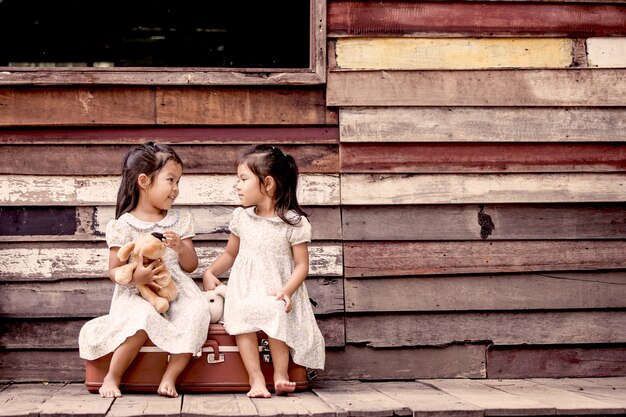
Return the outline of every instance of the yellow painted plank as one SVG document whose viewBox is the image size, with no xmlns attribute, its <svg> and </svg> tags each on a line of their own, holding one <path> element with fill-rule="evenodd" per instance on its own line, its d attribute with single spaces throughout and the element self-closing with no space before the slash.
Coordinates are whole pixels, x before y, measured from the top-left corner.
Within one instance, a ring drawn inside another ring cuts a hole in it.
<svg viewBox="0 0 626 417">
<path fill-rule="evenodd" d="M 0 205 L 73 205 L 112 204 L 115 200 L 120 180 L 118 176 L 66 176 L 53 176 L 1 175 L 0 180 Z M 189 205 L 239 205 L 240 201 L 234 192 L 236 177 L 232 175 L 186 175 L 181 178 L 180 193 L 176 204 Z M 299 177 L 299 189 L 298 194 L 299 202 L 304 205 L 335 205 L 339 203 L 339 179 L 337 175 L 304 174 Z"/>
<path fill-rule="evenodd" d="M 419 38 L 346 38 L 337 40 L 336 49 L 336 58 L 338 69 L 385 69 L 402 70 L 425 69 L 476 69 L 499 68 L 566 68 L 572 63 L 572 50 L 574 43 L 573 39 L 559 38 L 457 38 L 441 39 Z"/>
<path fill-rule="evenodd" d="M 341 178 L 341 194 L 342 204 L 351 205 L 404 204 L 507 203 L 614 202 L 622 202 L 626 200 L 626 174 L 600 174 L 573 173 L 569 174 L 462 174 L 384 175 L 356 174 L 344 174 Z"/>
<path fill-rule="evenodd" d="M 587 46 L 588 64 L 590 67 L 609 68 L 626 68 L 626 38 L 622 37 L 620 38 L 591 38 L 587 39 Z"/>
</svg>

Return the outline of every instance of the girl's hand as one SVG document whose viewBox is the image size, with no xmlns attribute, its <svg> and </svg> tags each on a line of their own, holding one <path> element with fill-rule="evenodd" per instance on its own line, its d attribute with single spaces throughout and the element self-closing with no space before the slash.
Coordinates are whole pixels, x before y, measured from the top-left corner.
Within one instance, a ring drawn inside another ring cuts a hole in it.
<svg viewBox="0 0 626 417">
<path fill-rule="evenodd" d="M 288 314 L 292 311 L 293 307 L 291 299 L 291 295 L 282 290 L 280 290 L 274 294 L 277 301 L 278 300 L 283 300 L 285 303 L 285 310 Z"/>
<path fill-rule="evenodd" d="M 160 286 L 154 281 L 164 276 L 163 273 L 166 265 L 159 259 L 145 266 L 143 264 L 143 259 L 142 255 L 137 255 L 137 266 L 133 274 L 131 284 L 138 285 L 147 285 L 151 288 L 156 291 L 160 290 L 162 287 Z"/>
<path fill-rule="evenodd" d="M 214 290 L 217 286 L 221 285 L 221 281 L 211 272 L 208 270 L 204 272 L 203 277 L 203 290 L 206 291 Z"/>
<path fill-rule="evenodd" d="M 178 253 L 180 253 L 183 248 L 181 244 L 181 240 L 179 235 L 176 232 L 172 231 L 165 231 L 163 234 L 164 238 L 164 242 L 166 246 L 171 248 L 177 252 Z"/>
</svg>

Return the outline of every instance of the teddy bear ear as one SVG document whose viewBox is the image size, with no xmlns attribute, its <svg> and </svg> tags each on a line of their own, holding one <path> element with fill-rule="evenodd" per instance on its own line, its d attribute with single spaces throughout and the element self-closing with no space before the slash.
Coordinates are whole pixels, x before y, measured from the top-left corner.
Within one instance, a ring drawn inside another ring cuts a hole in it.
<svg viewBox="0 0 626 417">
<path fill-rule="evenodd" d="M 155 237 L 161 241 L 165 240 L 164 239 L 164 235 L 161 233 L 157 232 L 154 232 L 150 234 Z"/>
</svg>

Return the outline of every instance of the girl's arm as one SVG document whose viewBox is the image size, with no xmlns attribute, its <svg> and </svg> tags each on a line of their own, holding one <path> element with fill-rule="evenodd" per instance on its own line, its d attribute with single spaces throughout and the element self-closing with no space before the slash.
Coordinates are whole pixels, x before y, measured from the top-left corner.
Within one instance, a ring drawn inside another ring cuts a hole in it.
<svg viewBox="0 0 626 417">
<path fill-rule="evenodd" d="M 306 242 L 292 246 L 292 250 L 294 259 L 294 269 L 287 283 L 281 290 L 276 293 L 276 298 L 284 300 L 286 305 L 286 311 L 291 312 L 292 308 L 291 298 L 295 292 L 305 280 L 308 274 L 309 268 L 309 262 L 308 243 Z"/>
<path fill-rule="evenodd" d="M 226 246 L 225 250 L 208 268 L 203 275 L 203 289 L 206 291 L 213 289 L 221 283 L 217 277 L 226 271 L 231 268 L 238 254 L 240 242 L 239 237 L 231 233 L 230 237 Z"/>
<path fill-rule="evenodd" d="M 198 265 L 198 258 L 191 238 L 180 239 L 179 235 L 172 231 L 167 231 L 163 233 L 166 245 L 176 251 L 178 255 L 179 266 L 187 273 L 191 273 L 195 271 Z"/>
<path fill-rule="evenodd" d="M 196 251 L 192 241 L 190 238 L 187 238 L 182 240 L 178 248 L 178 257 L 179 263 L 182 269 L 187 272 L 191 273 L 197 269 L 198 263 L 198 259 Z"/>
</svg>

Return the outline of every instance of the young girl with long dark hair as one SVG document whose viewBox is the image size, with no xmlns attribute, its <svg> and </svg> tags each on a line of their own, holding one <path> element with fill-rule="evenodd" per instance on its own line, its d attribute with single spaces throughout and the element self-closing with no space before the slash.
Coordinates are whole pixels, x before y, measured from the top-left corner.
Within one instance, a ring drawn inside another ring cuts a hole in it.
<svg viewBox="0 0 626 417">
<path fill-rule="evenodd" d="M 316 322 L 304 282 L 309 269 L 308 243 L 311 239 L 311 226 L 297 199 L 298 168 L 293 158 L 274 146 L 256 145 L 246 150 L 239 158 L 237 172 L 238 180 L 236 191 L 243 206 L 235 209 L 230 225 L 231 234 L 225 250 L 204 273 L 203 280 L 204 290 L 212 289 L 221 282 L 216 277 L 231 268 L 225 305 L 225 328 L 231 334 L 235 335 L 241 356 L 248 374 L 250 386 L 249 397 L 271 397 L 261 371 L 256 332 L 263 331 L 269 336 L 269 343 L 274 369 L 273 381 L 276 394 L 286 394 L 295 390 L 295 382 L 289 380 L 288 370 L 289 356 L 297 363 L 308 368 L 323 369 L 325 358 L 324 340 Z"/>
<path fill-rule="evenodd" d="M 170 359 L 157 391 L 161 395 L 173 397 L 178 396 L 175 385 L 176 380 L 194 354 L 200 350 L 207 336 L 210 316 L 208 303 L 199 288 L 188 274 L 197 268 L 198 260 L 192 240 L 194 229 L 191 214 L 185 211 L 170 210 L 179 193 L 178 185 L 183 171 L 182 161 L 170 146 L 149 142 L 129 150 L 123 161 L 122 178 L 118 193 L 115 219 L 109 222 L 106 229 L 106 238 L 109 249 L 109 277 L 114 282 L 116 269 L 125 264 L 116 257 L 120 247 L 144 234 L 158 232 L 164 235 L 167 248 L 164 263 L 154 262 L 144 267 L 141 258 L 131 280 L 127 285 L 116 284 L 109 314 L 89 321 L 82 327 L 79 338 L 80 357 L 84 359 L 93 360 L 113 352 L 108 372 L 99 391 L 102 397 L 121 397 L 120 383 L 124 373 L 148 338 L 157 346 L 170 354 Z M 178 289 L 178 296 L 170 305 L 168 311 L 162 315 L 147 301 L 141 297 L 135 286 L 143 284 L 159 289 L 153 281 L 159 278 L 166 265 Z"/>
</svg>

